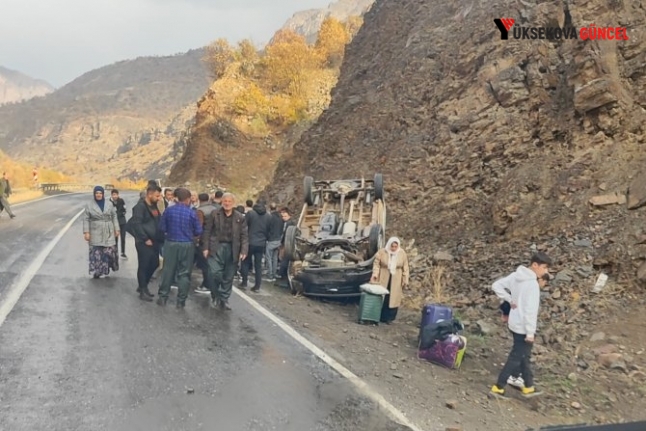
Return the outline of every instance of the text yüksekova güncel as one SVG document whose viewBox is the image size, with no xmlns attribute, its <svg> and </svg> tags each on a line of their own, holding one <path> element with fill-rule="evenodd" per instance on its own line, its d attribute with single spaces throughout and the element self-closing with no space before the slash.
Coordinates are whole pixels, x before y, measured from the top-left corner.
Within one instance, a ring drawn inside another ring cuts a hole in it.
<svg viewBox="0 0 646 431">
<path fill-rule="evenodd" d="M 597 27 L 593 25 L 578 29 L 574 27 L 529 27 L 513 26 L 512 33 L 514 39 L 534 39 L 555 40 L 565 39 L 616 40 L 628 40 L 627 32 L 625 27 Z"/>
</svg>

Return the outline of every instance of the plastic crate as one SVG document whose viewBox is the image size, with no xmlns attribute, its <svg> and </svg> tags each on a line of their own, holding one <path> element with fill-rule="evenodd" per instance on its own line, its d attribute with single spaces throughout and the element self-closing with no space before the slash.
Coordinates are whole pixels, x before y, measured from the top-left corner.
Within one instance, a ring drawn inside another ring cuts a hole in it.
<svg viewBox="0 0 646 431">
<path fill-rule="evenodd" d="M 360 299 L 358 322 L 361 323 L 368 322 L 379 323 L 381 319 L 381 313 L 383 305 L 384 297 L 383 295 L 377 295 L 362 291 Z"/>
</svg>

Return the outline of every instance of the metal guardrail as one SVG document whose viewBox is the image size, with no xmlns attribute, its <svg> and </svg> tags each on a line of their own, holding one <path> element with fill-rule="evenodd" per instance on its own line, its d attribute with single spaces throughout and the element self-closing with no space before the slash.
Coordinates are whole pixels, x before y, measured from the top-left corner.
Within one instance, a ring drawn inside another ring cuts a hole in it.
<svg viewBox="0 0 646 431">
<path fill-rule="evenodd" d="M 38 185 L 38 189 L 44 192 L 60 192 L 81 191 L 86 190 L 91 191 L 97 184 L 89 184 L 67 183 L 42 183 Z M 109 184 L 104 184 L 103 186 L 106 190 L 113 189 L 115 185 Z"/>
</svg>

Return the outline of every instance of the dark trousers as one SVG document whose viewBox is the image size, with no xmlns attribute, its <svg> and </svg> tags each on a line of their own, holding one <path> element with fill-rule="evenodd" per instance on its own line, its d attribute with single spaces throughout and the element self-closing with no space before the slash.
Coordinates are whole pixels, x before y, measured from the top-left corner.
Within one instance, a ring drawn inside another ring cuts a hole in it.
<svg viewBox="0 0 646 431">
<path fill-rule="evenodd" d="M 136 241 L 135 244 L 138 260 L 138 264 L 137 277 L 139 290 L 146 289 L 154 273 L 159 266 L 159 246 L 154 244 L 151 246 L 147 246 L 144 242 Z"/>
<path fill-rule="evenodd" d="M 197 268 L 201 270 L 203 278 L 202 283 L 203 286 L 207 287 L 208 272 L 209 268 L 208 259 L 204 257 L 203 253 L 200 247 L 196 247 L 195 260 Z"/>
<path fill-rule="evenodd" d="M 285 257 L 279 261 L 279 263 L 278 276 L 282 278 L 286 277 L 288 276 L 288 272 L 290 260 Z"/>
<path fill-rule="evenodd" d="M 0 195 L 0 203 L 6 212 L 11 216 L 15 215 L 14 214 L 11 209 L 11 205 L 9 204 L 8 199 L 4 196 Z"/>
<path fill-rule="evenodd" d="M 234 277 L 237 267 L 237 262 L 233 256 L 233 249 L 231 243 L 219 243 L 215 251 L 211 250 L 208 260 L 208 282 L 204 285 L 211 290 L 211 295 L 212 299 L 220 299 L 227 302 L 231 295 Z"/>
<path fill-rule="evenodd" d="M 166 241 L 164 244 L 164 263 L 162 273 L 162 279 L 159 289 L 159 297 L 167 299 L 170 293 L 171 285 L 175 282 L 178 288 L 178 293 L 177 298 L 180 303 L 184 303 L 187 298 L 190 285 L 190 274 L 193 268 L 195 252 L 195 244 L 192 242 L 180 242 Z"/>
<path fill-rule="evenodd" d="M 513 338 L 513 346 L 506 363 L 499 376 L 496 386 L 501 389 L 505 387 L 510 376 L 517 376 L 521 373 L 524 380 L 525 387 L 532 387 L 534 383 L 533 378 L 530 361 L 533 343 L 527 343 L 525 340 L 526 335 L 512 332 Z"/>
<path fill-rule="evenodd" d="M 398 308 L 390 308 L 389 303 L 390 298 L 390 294 L 385 295 L 385 296 L 381 312 L 380 322 L 389 323 L 395 320 L 398 312 Z M 390 277 L 387 288 L 389 293 L 391 289 L 392 275 Z"/>
<path fill-rule="evenodd" d="M 121 243 L 121 254 L 125 256 L 125 251 L 126 233 L 125 229 L 126 225 L 124 224 L 120 224 L 120 232 L 119 237 L 115 238 L 115 242 L 117 246 L 117 254 L 119 250 L 119 239 L 120 237 Z"/>
<path fill-rule="evenodd" d="M 247 283 L 248 277 L 252 264 L 252 258 L 253 262 L 255 279 L 254 288 L 261 288 L 262 276 L 262 259 L 265 254 L 266 246 L 257 246 L 249 245 L 249 254 L 243 262 L 242 269 L 242 283 L 243 285 Z"/>
</svg>

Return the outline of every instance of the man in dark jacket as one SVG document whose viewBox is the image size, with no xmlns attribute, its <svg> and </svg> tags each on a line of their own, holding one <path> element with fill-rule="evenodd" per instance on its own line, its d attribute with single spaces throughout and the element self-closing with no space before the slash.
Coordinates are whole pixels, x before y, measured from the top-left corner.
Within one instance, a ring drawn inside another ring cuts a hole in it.
<svg viewBox="0 0 646 431">
<path fill-rule="evenodd" d="M 270 206 L 271 217 L 269 225 L 269 230 L 267 244 L 266 255 L 265 257 L 268 269 L 267 281 L 272 282 L 276 281 L 278 270 L 278 260 L 279 248 L 280 248 L 284 222 L 283 221 L 275 203 L 271 203 Z"/>
<path fill-rule="evenodd" d="M 12 192 L 11 188 L 7 174 L 3 172 L 2 177 L 0 180 L 0 208 L 5 210 L 9 215 L 11 219 L 16 217 L 12 211 L 8 199 Z"/>
<path fill-rule="evenodd" d="M 249 244 L 249 252 L 247 258 L 243 261 L 242 270 L 242 281 L 240 287 L 244 291 L 247 287 L 248 276 L 251 269 L 253 259 L 255 282 L 252 291 L 256 292 L 260 289 L 262 280 L 262 260 L 265 254 L 267 241 L 268 240 L 271 217 L 267 212 L 264 201 L 259 201 L 253 207 L 252 211 L 250 211 L 244 216 L 248 226 Z"/>
<path fill-rule="evenodd" d="M 285 237 L 285 233 L 288 227 L 297 225 L 292 218 L 290 210 L 285 207 L 280 210 L 280 214 L 283 221 L 283 228 L 281 238 L 281 248 L 284 252 L 279 254 L 283 255 L 280 260 L 278 275 L 280 279 L 281 284 L 287 283 L 288 268 L 290 262 L 284 255 Z"/>
<path fill-rule="evenodd" d="M 121 258 L 127 259 L 125 252 L 126 232 L 125 228 L 126 222 L 126 209 L 125 202 L 119 195 L 119 191 L 114 188 L 111 192 L 111 198 L 110 200 L 115 207 L 116 207 L 118 222 L 120 226 L 121 250 Z M 116 238 L 117 249 L 118 251 L 119 239 L 120 238 Z"/>
<path fill-rule="evenodd" d="M 138 268 L 137 273 L 138 287 L 137 291 L 140 295 L 140 299 L 151 302 L 154 295 L 148 290 L 148 285 L 155 271 L 159 265 L 159 250 L 163 244 L 164 238 L 163 233 L 160 232 L 159 225 L 161 215 L 156 203 L 161 199 L 161 188 L 156 185 L 149 185 L 147 189 L 145 198 L 140 200 L 132 209 L 132 219 L 130 220 L 131 230 L 135 239 L 135 243 L 138 259 Z"/>
<path fill-rule="evenodd" d="M 202 193 L 198 195 L 199 205 L 197 209 L 197 213 L 198 219 L 203 227 L 205 227 L 208 216 L 214 211 L 218 209 L 221 205 L 211 203 L 207 193 Z M 207 287 L 208 273 L 208 260 L 203 256 L 202 249 L 201 238 L 197 245 L 197 249 L 195 259 L 198 268 L 202 271 L 203 277 L 202 283 L 196 290 L 197 293 L 210 293 L 210 289 Z"/>
<path fill-rule="evenodd" d="M 218 307 L 225 310 L 231 310 L 228 302 L 232 289 L 233 280 L 238 262 L 245 259 L 248 252 L 248 229 L 242 214 L 234 210 L 235 196 L 230 193 L 225 193 L 222 199 L 222 207 L 215 211 L 211 212 L 207 219 L 201 241 L 203 252 L 209 263 L 208 281 L 207 286 L 211 289 L 212 307 Z"/>
</svg>

